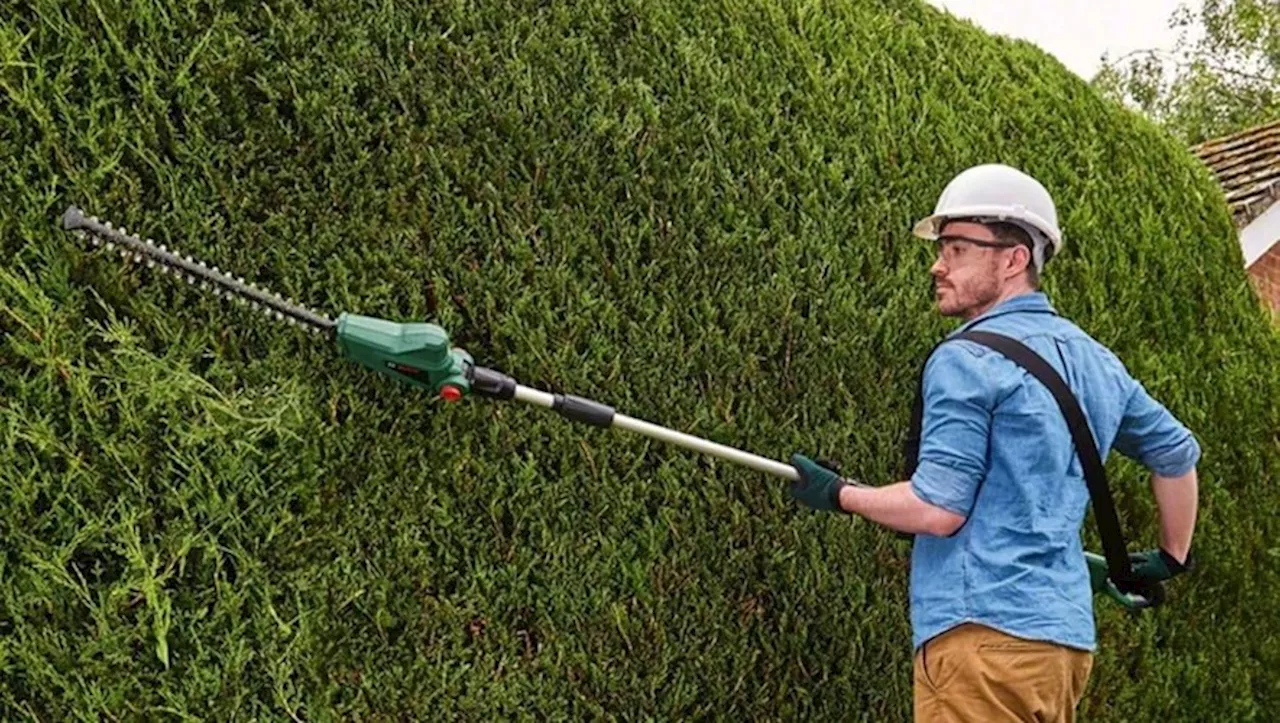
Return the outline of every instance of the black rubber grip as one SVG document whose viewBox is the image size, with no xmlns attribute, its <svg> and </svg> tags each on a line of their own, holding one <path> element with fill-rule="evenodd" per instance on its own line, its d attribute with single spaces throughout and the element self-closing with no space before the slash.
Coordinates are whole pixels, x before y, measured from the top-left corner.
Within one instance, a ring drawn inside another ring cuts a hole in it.
<svg viewBox="0 0 1280 723">
<path fill-rule="evenodd" d="M 506 400 L 514 399 L 517 385 L 516 381 L 511 377 L 487 368 L 475 366 L 470 366 L 467 375 L 470 382 L 472 393 L 485 397 Z"/>
<path fill-rule="evenodd" d="M 1127 581 L 1112 581 L 1121 593 L 1140 595 L 1148 602 L 1144 607 L 1156 607 L 1162 605 L 1166 598 L 1166 589 L 1161 581 L 1142 580 L 1135 579 Z"/>
<path fill-rule="evenodd" d="M 570 420 L 590 424 L 594 426 L 611 427 L 615 413 L 613 408 L 591 400 L 571 395 L 555 395 L 552 409 Z"/>
</svg>

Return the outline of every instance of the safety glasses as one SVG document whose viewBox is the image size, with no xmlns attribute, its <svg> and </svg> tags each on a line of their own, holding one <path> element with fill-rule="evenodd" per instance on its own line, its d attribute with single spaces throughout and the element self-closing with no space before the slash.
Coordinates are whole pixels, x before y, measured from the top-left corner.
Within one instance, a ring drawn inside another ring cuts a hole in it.
<svg viewBox="0 0 1280 723">
<path fill-rule="evenodd" d="M 956 244 L 968 244 L 977 247 L 1003 249 L 1014 248 L 1020 244 L 991 241 L 956 235 L 944 235 L 934 239 L 934 246 L 937 257 L 948 263 L 960 260 L 964 255 L 965 246 Z"/>
</svg>

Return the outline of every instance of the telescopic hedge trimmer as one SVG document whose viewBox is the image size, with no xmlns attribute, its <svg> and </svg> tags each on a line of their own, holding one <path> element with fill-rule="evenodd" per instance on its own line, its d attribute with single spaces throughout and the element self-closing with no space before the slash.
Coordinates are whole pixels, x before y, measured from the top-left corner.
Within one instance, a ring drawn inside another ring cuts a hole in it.
<svg viewBox="0 0 1280 723">
<path fill-rule="evenodd" d="M 94 246 L 118 251 L 125 260 L 145 264 L 236 303 L 254 306 L 274 318 L 336 341 L 342 356 L 405 383 L 425 388 L 448 402 L 456 402 L 470 394 L 501 400 L 515 400 L 550 409 L 570 420 L 597 426 L 623 429 L 796 482 L 800 477 L 797 467 L 618 413 L 611 407 L 579 396 L 549 393 L 521 385 L 510 376 L 474 363 L 474 358 L 463 349 L 451 346 L 447 331 L 432 323 L 402 323 L 344 312 L 334 320 L 226 272 L 139 237 L 84 213 L 72 204 L 62 215 L 63 228 L 85 237 Z M 1120 592 L 1108 579 L 1106 559 L 1090 552 L 1086 554 L 1095 590 L 1101 590 L 1125 608 L 1138 609 L 1157 602 Z"/>
<path fill-rule="evenodd" d="M 461 348 L 452 347 L 446 330 L 432 323 L 402 323 L 344 312 L 335 320 L 218 269 L 112 226 L 71 205 L 62 216 L 63 227 L 85 235 L 93 245 L 117 251 L 128 261 L 144 263 L 235 302 L 256 306 L 273 318 L 336 340 L 340 352 L 346 358 L 405 383 L 425 388 L 448 402 L 455 402 L 470 394 L 502 400 L 514 400 L 548 408 L 573 421 L 628 430 L 794 481 L 800 477 L 796 467 L 617 413 L 611 407 L 579 396 L 549 393 L 518 384 L 512 377 L 475 364 L 471 355 Z"/>
</svg>

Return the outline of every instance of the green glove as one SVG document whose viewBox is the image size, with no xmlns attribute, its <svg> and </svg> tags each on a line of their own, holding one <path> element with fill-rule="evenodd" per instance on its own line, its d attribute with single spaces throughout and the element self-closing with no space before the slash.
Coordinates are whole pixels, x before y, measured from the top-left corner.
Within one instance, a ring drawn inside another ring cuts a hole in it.
<svg viewBox="0 0 1280 723">
<path fill-rule="evenodd" d="M 1084 552 L 1090 575 L 1091 589 L 1094 594 L 1103 594 L 1124 607 L 1130 609 L 1138 609 L 1135 599 L 1121 592 L 1111 581 L 1108 575 L 1108 566 L 1104 557 L 1095 553 Z"/>
<path fill-rule="evenodd" d="M 1090 575 L 1091 589 L 1094 594 L 1103 594 L 1127 609 L 1136 610 L 1159 605 L 1164 602 L 1165 596 L 1162 582 L 1153 578 L 1140 578 L 1148 580 L 1148 591 L 1143 595 L 1133 595 L 1121 592 L 1109 577 L 1109 570 L 1106 558 L 1096 553 L 1084 552 Z M 1131 553 L 1131 562 L 1137 574 L 1137 565 L 1132 562 L 1134 557 L 1143 553 Z"/>
<path fill-rule="evenodd" d="M 831 463 L 821 464 L 801 454 L 792 454 L 791 461 L 798 471 L 801 478 L 790 485 L 790 494 L 801 503 L 816 510 L 844 512 L 839 503 L 840 492 L 848 483 L 840 478 L 837 467 Z"/>
<path fill-rule="evenodd" d="M 1136 578 L 1145 580 L 1164 581 L 1191 569 L 1194 565 L 1189 552 L 1185 563 L 1180 563 L 1171 555 L 1161 548 L 1130 553 L 1130 561 Z"/>
</svg>

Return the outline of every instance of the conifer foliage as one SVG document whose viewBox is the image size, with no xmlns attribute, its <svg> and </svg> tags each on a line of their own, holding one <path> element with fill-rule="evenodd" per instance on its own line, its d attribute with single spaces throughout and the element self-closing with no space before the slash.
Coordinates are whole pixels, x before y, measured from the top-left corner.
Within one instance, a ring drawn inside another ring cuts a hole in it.
<svg viewBox="0 0 1280 723">
<path fill-rule="evenodd" d="M 919 359 L 950 326 L 932 310 L 927 273 L 931 249 L 908 234 L 954 172 L 978 162 L 1007 162 L 1038 176 L 1057 197 L 1068 244 L 1044 279 L 1054 305 L 1117 352 L 1137 377 L 1197 432 L 1204 448 L 1198 572 L 1174 582 L 1168 606 L 1136 617 L 1098 602 L 1101 647 L 1083 713 L 1101 720 L 1239 720 L 1265 717 L 1278 706 L 1280 478 L 1280 345 L 1250 293 L 1223 199 L 1196 160 L 1145 122 L 1112 106 L 1038 49 L 988 36 L 919 2 L 710 0 L 172 3 L 153 0 L 37 0 L 0 3 L 0 483 L 0 704 L 4 719 L 301 720 L 665 718 L 904 720 L 911 710 L 906 544 L 874 526 L 799 510 L 778 480 L 622 433 L 573 425 L 543 410 L 477 399 L 450 406 L 345 362 L 313 337 L 79 246 L 56 223 L 69 203 L 317 308 L 442 324 L 481 362 L 539 388 L 589 396 L 633 415 L 785 461 L 794 450 L 825 455 L 870 484 L 894 482 Z M 1155 510 L 1142 470 L 1115 455 L 1107 463 L 1133 545 L 1156 544 Z"/>
</svg>

